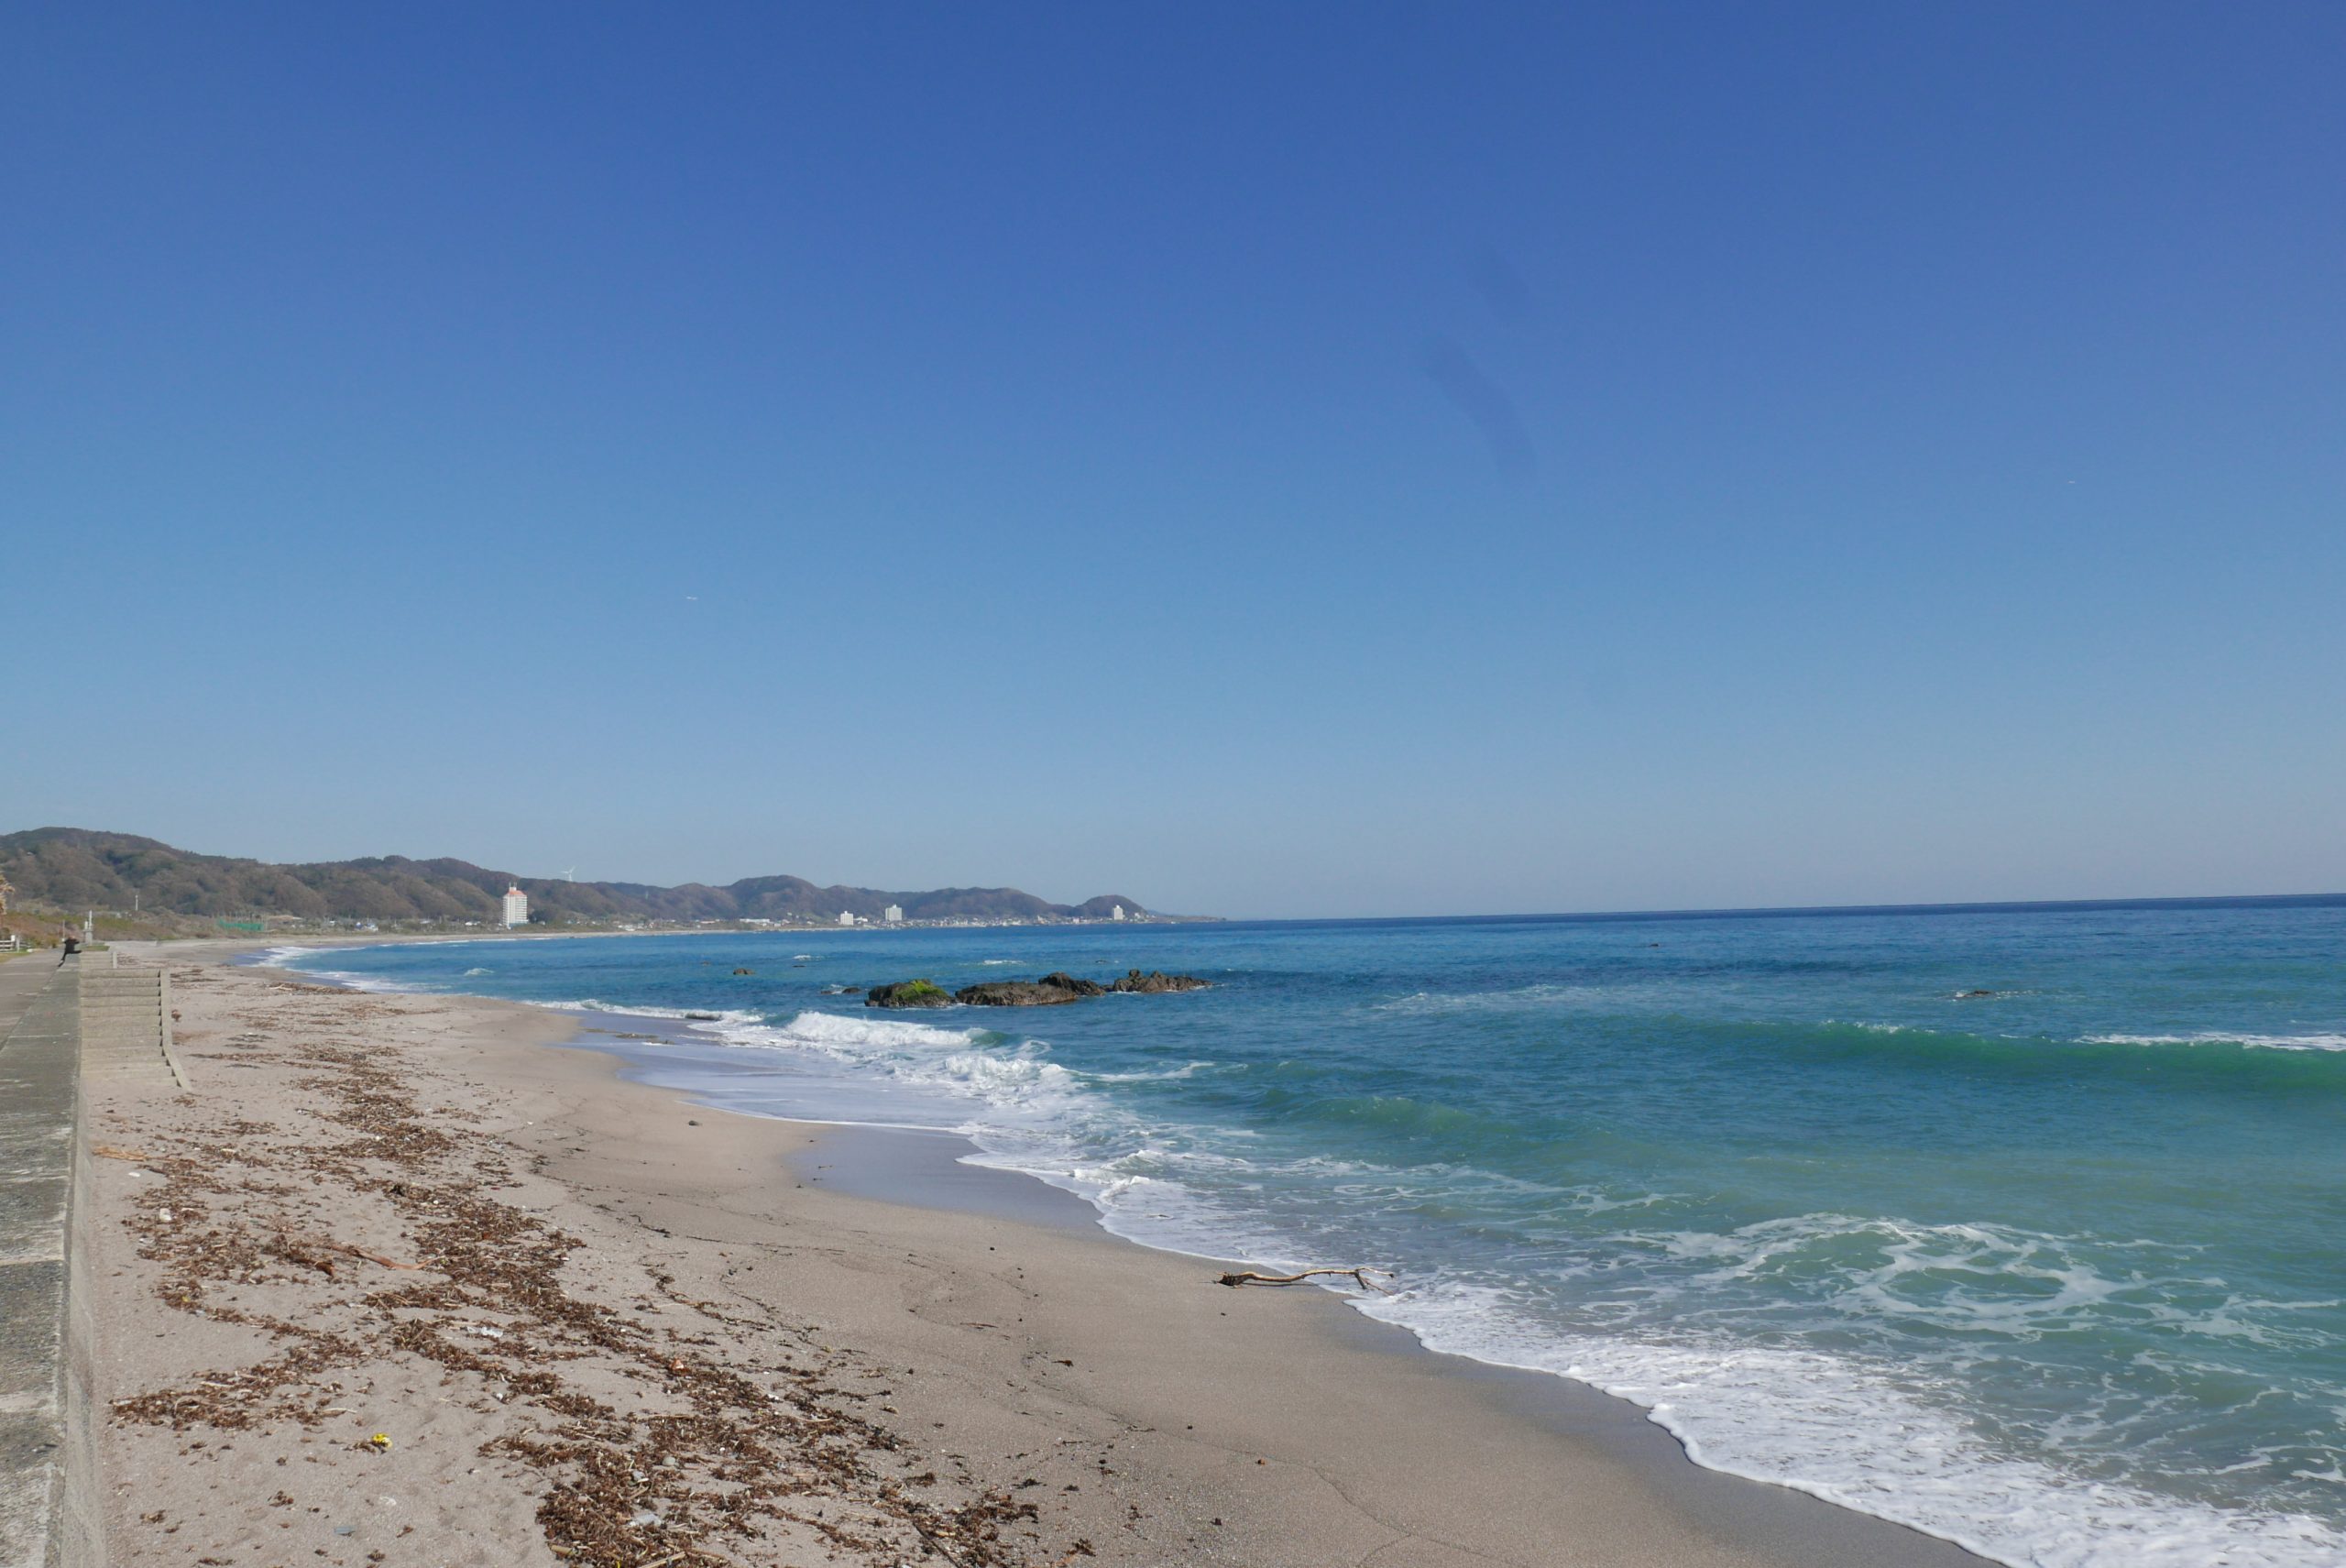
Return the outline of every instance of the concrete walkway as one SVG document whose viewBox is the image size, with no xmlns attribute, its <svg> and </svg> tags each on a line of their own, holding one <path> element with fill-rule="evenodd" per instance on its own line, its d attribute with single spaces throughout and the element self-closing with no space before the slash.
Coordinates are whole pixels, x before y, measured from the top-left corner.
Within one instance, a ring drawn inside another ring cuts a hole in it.
<svg viewBox="0 0 2346 1568">
<path fill-rule="evenodd" d="M 94 1536 L 82 1498 L 69 1496 L 66 1455 L 82 1420 L 69 1421 L 68 1237 L 73 1168 L 79 1044 L 79 963 L 59 968 L 54 958 L 37 954 L 0 963 L 0 1568 L 56 1568 L 89 1561 Z"/>
<path fill-rule="evenodd" d="M 15 1025 L 32 998 L 60 972 L 56 952 L 37 950 L 29 954 L 0 959 L 0 1041 L 5 1041 L 10 1029 Z"/>
</svg>

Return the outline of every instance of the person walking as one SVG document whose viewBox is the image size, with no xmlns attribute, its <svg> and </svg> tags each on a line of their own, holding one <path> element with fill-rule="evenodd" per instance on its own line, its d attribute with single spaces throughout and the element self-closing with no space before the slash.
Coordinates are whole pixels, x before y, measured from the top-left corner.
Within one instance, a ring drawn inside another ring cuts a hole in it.
<svg viewBox="0 0 2346 1568">
<path fill-rule="evenodd" d="M 69 931 L 63 938 L 62 949 L 59 968 L 62 968 L 67 960 L 78 954 L 81 948 L 80 938 Z"/>
</svg>

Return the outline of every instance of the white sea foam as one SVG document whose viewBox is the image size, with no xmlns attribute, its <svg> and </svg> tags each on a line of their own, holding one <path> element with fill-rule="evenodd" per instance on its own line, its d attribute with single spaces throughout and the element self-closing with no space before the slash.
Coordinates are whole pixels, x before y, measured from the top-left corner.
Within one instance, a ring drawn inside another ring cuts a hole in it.
<svg viewBox="0 0 2346 1568">
<path fill-rule="evenodd" d="M 2346 1033 L 2320 1032 L 2294 1035 L 2277 1035 L 2239 1032 L 2205 1031 L 2189 1034 L 2107 1034 L 2083 1036 L 2083 1043 L 2146 1046 L 2233 1045 L 2252 1048 L 2302 1052 L 2325 1052 L 2346 1051 Z"/>
<path fill-rule="evenodd" d="M 1033 1121 L 1062 1109 L 1075 1091 L 1075 1075 L 1047 1058 L 1047 1047 L 1032 1041 L 994 1049 L 979 1048 L 990 1031 L 806 1011 L 782 1024 L 767 1024 L 751 1015 L 731 1014 L 707 1030 L 727 1045 L 748 1049 L 817 1055 L 928 1095 L 971 1102 Z M 975 1131 L 979 1122 L 973 1119 L 965 1130 Z"/>
<path fill-rule="evenodd" d="M 963 1047 L 974 1042 L 983 1031 L 952 1028 L 893 1019 L 858 1017 L 810 1010 L 798 1014 L 783 1025 L 764 1025 L 754 1039 L 787 1047 L 813 1045 L 838 1048 L 841 1054 L 860 1058 L 865 1052 L 898 1050 L 912 1047 Z"/>
<path fill-rule="evenodd" d="M 1202 1071 L 1211 1070 L 1216 1064 L 1210 1061 L 1193 1060 L 1178 1068 L 1161 1070 L 1137 1070 L 1124 1072 L 1089 1072 L 1081 1075 L 1084 1080 L 1091 1082 L 1119 1082 L 1169 1081 L 1189 1079 Z"/>
<path fill-rule="evenodd" d="M 445 987 L 356 972 L 316 967 L 299 960 L 323 958 L 333 953 L 367 950 L 376 948 L 411 944 L 379 943 L 336 948 L 325 948 L 291 945 L 269 948 L 252 956 L 248 962 L 258 966 L 296 968 L 312 978 L 334 983 L 345 989 L 380 994 L 444 994 Z M 467 971 L 474 975 L 489 973 L 485 968 Z"/>
<path fill-rule="evenodd" d="M 1726 1232 L 1620 1231 L 1614 1245 L 1681 1260 L 1697 1270 L 1657 1295 L 1686 1295 L 1685 1315 L 1701 1316 L 1704 1299 L 1722 1287 L 1739 1284 L 1784 1285 L 1849 1321 L 1916 1325 L 2021 1338 L 2131 1321 L 2158 1325 L 2163 1331 L 2292 1348 L 2328 1342 L 2291 1328 L 2286 1314 L 2332 1310 L 2337 1299 L 2275 1300 L 2242 1295 L 2204 1272 L 2198 1246 L 2172 1242 L 2057 1235 L 1990 1223 L 1922 1223 L 1896 1219 L 1813 1213 L 1760 1222 Z"/>
<path fill-rule="evenodd" d="M 1643 1407 L 1705 1466 L 1802 1490 L 1847 1508 L 1897 1520 L 2002 1563 L 2034 1568 L 2332 1568 L 2346 1556 L 2346 1536 L 2309 1516 L 2227 1511 L 2065 1475 L 1989 1450 L 1955 1411 L 1859 1359 L 1679 1333 L 1665 1344 L 1611 1335 L 1574 1334 L 1528 1321 L 1504 1291 L 1437 1282 L 1354 1302 L 1365 1314 L 1409 1327 L 1428 1347 L 1492 1363 L 1572 1376 Z"/>
<path fill-rule="evenodd" d="M 400 993 L 423 992 L 423 987 L 400 983 L 379 977 L 353 972 L 302 966 L 299 971 L 313 979 L 329 981 L 345 989 L 373 993 Z M 292 967 L 292 959 L 323 953 L 328 949 L 285 948 L 270 950 L 258 958 L 257 962 L 276 967 Z"/>
<path fill-rule="evenodd" d="M 550 1010 L 573 1013 L 611 1014 L 692 1023 L 699 1025 L 757 1023 L 758 1014 L 740 1010 L 680 1009 L 646 1004 L 612 1003 L 593 998 L 528 1003 Z"/>
</svg>

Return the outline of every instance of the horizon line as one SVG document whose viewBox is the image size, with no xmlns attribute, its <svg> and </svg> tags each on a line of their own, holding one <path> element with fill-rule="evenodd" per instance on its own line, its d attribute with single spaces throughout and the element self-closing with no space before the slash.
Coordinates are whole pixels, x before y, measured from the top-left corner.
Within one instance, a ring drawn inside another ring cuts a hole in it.
<svg viewBox="0 0 2346 1568">
<path fill-rule="evenodd" d="M 1507 914 L 1223 917 L 1217 923 L 1228 925 L 1390 925 L 1417 923 L 1597 922 L 1983 913 L 2044 913 L 2173 908 L 2213 908 L 2232 906 L 2308 907 L 2346 906 L 2346 892 L 2322 893 L 2185 895 L 2044 900 L 2001 900 L 1918 903 L 1731 907 L 1642 910 L 1525 912 Z"/>
</svg>

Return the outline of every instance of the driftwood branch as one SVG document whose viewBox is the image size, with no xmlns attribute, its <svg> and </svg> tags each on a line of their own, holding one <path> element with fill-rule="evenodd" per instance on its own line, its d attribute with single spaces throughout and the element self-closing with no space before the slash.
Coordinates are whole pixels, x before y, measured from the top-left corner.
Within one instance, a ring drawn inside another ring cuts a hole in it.
<svg viewBox="0 0 2346 1568">
<path fill-rule="evenodd" d="M 1288 1275 L 1269 1275 L 1251 1270 L 1224 1273 L 1218 1277 L 1217 1283 L 1234 1288 L 1247 1285 L 1283 1286 L 1299 1283 L 1319 1277 L 1349 1277 L 1363 1289 L 1390 1295 L 1390 1289 L 1370 1278 L 1371 1275 L 1380 1275 L 1388 1279 L 1393 1277 L 1390 1272 L 1361 1266 L 1349 1267 L 1332 1266 L 1309 1268 Z"/>
<path fill-rule="evenodd" d="M 954 1568 L 962 1568 L 959 1559 L 948 1548 L 946 1544 L 923 1525 L 915 1521 L 914 1528 L 924 1542 L 931 1549 L 943 1557 Z"/>
</svg>

